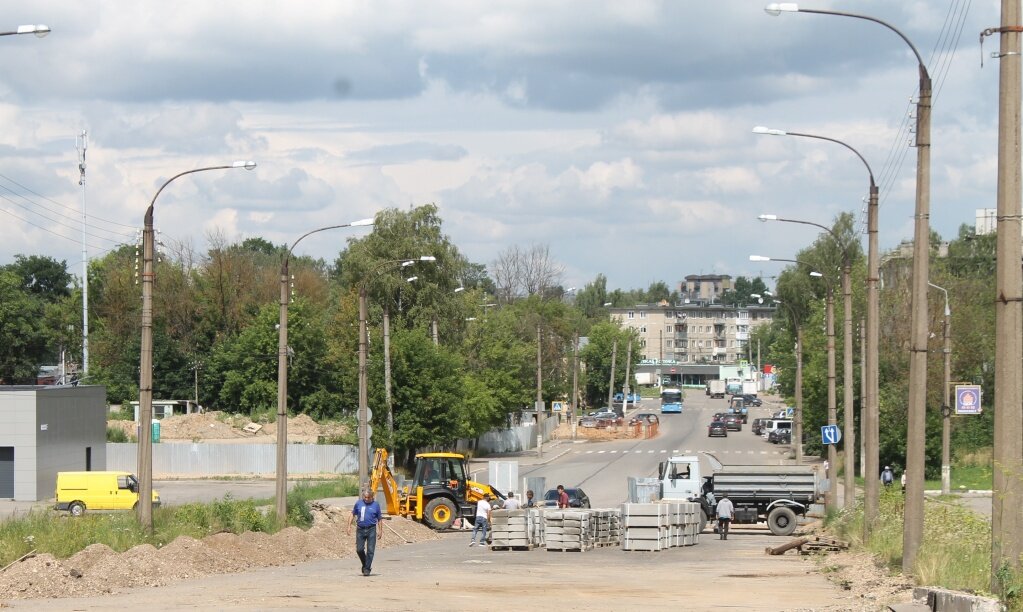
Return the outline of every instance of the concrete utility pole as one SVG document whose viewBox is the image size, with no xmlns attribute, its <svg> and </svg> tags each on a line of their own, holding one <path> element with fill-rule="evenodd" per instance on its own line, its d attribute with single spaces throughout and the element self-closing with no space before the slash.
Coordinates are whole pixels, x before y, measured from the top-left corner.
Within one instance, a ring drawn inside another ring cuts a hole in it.
<svg viewBox="0 0 1023 612">
<path fill-rule="evenodd" d="M 536 415 L 537 435 L 537 450 L 538 456 L 542 456 L 542 451 L 543 433 L 542 429 L 544 412 L 542 394 L 542 363 L 541 350 L 542 346 L 541 325 L 537 324 L 537 365 L 536 382 L 537 380 L 535 411 Z"/>
<path fill-rule="evenodd" d="M 802 429 L 803 405 L 802 389 L 803 381 L 803 337 L 802 326 L 797 323 L 796 330 L 796 335 L 797 339 L 796 348 L 796 366 L 795 399 L 796 403 L 795 412 L 793 439 L 793 443 L 795 447 L 795 459 L 797 463 L 801 463 L 803 458 Z"/>
<path fill-rule="evenodd" d="M 828 425 L 837 425 L 836 391 L 835 342 L 833 292 L 829 284 L 826 300 L 827 366 Z M 836 508 L 837 492 L 837 480 L 835 476 L 837 468 L 837 444 L 827 444 L 827 454 L 828 468 L 826 474 L 830 485 L 826 494 L 826 504 L 828 508 Z"/>
<path fill-rule="evenodd" d="M 577 419 L 578 415 L 578 378 L 579 360 L 578 356 L 579 340 L 578 332 L 574 333 L 573 348 L 573 371 L 572 396 L 570 404 L 571 410 L 570 412 L 572 436 L 574 440 L 576 436 Z"/>
<path fill-rule="evenodd" d="M 866 320 L 861 318 L 860 325 L 860 340 L 861 356 L 860 363 L 861 367 L 860 372 L 860 414 L 861 432 L 865 429 L 866 413 L 866 404 L 865 400 L 867 393 L 866 370 L 867 372 L 866 359 Z M 865 435 L 860 435 L 860 459 L 859 472 L 862 478 L 866 472 L 866 446 Z M 849 490 L 845 495 L 849 498 Z"/>
<path fill-rule="evenodd" d="M 610 376 L 608 400 L 608 410 L 613 412 L 613 401 L 616 359 L 617 349 L 617 339 L 613 343 L 612 357 L 611 362 Z"/>
<path fill-rule="evenodd" d="M 628 400 L 630 392 L 630 387 L 629 380 L 631 364 L 632 342 L 631 339 L 628 344 L 626 362 L 625 379 L 623 385 L 623 418 L 628 406 Z"/>
<path fill-rule="evenodd" d="M 995 399 L 994 404 L 994 470 L 992 504 L 992 592 L 1001 593 L 1003 585 L 999 579 L 1003 567 L 1018 573 L 1023 546 L 1023 456 L 1020 440 L 1023 436 L 1023 372 L 1023 272 L 1020 265 L 1021 243 L 1021 131 L 1020 123 L 1021 105 L 1021 0 L 1002 0 L 1000 29 L 1000 71 L 997 218 Z"/>
<path fill-rule="evenodd" d="M 89 332 L 88 309 L 88 256 L 86 240 L 87 232 L 86 179 L 86 152 L 88 144 L 87 131 L 83 130 L 76 142 L 79 160 L 80 179 L 79 183 L 82 189 L 82 358 L 79 379 L 83 378 L 88 374 L 89 352 L 88 338 Z"/>
<path fill-rule="evenodd" d="M 383 307 L 383 341 L 384 363 L 384 380 L 385 402 L 387 409 L 387 417 L 388 439 L 391 440 L 393 445 L 393 435 L 394 430 L 393 423 L 392 377 L 391 367 L 390 352 L 389 306 L 385 303 Z M 388 452 L 389 458 L 393 456 L 393 446 Z"/>
</svg>

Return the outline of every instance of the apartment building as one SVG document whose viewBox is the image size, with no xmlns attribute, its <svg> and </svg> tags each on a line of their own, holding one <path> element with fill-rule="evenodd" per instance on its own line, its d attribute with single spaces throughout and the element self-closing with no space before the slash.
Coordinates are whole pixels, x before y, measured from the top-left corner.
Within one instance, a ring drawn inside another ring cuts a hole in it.
<svg viewBox="0 0 1023 612">
<path fill-rule="evenodd" d="M 685 298 L 710 302 L 719 299 L 724 292 L 733 288 L 732 276 L 728 275 L 721 275 L 708 274 L 704 275 L 686 275 L 684 282 L 679 284 L 679 292 Z"/>
<path fill-rule="evenodd" d="M 671 364 L 731 364 L 748 357 L 747 346 L 752 330 L 761 325 L 770 323 L 775 313 L 775 306 L 759 305 L 736 307 L 701 300 L 691 300 L 673 305 L 666 302 L 655 304 L 638 304 L 629 308 L 612 308 L 610 315 L 613 320 L 618 320 L 622 326 L 636 329 L 642 346 L 637 347 L 644 361 Z"/>
</svg>

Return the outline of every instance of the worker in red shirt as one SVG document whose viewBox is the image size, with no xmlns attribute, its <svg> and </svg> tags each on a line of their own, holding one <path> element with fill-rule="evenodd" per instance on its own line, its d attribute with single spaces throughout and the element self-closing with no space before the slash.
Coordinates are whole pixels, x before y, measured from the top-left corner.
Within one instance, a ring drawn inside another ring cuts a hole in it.
<svg viewBox="0 0 1023 612">
<path fill-rule="evenodd" d="M 558 508 L 569 508 L 570 503 L 568 494 L 565 490 L 564 486 L 559 484 L 557 487 L 558 495 Z"/>
</svg>

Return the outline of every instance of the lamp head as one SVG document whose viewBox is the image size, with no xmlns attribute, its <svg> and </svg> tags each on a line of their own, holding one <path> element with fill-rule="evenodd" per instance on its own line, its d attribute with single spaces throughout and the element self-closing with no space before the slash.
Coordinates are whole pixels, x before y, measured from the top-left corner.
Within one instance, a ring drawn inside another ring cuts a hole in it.
<svg viewBox="0 0 1023 612">
<path fill-rule="evenodd" d="M 411 283 L 417 280 L 418 280 L 418 276 L 414 276 L 407 278 L 406 281 L 407 282 Z"/>
<path fill-rule="evenodd" d="M 350 223 L 350 226 L 354 227 L 361 226 L 369 226 L 374 225 L 374 218 L 367 218 Z"/>
<path fill-rule="evenodd" d="M 422 256 L 418 258 L 418 261 L 431 262 L 435 262 L 437 257 L 433 256 Z"/>
<path fill-rule="evenodd" d="M 232 167 L 235 168 L 243 168 L 247 170 L 251 170 L 255 169 L 257 165 L 254 161 L 249 160 L 247 161 L 237 161 L 233 162 Z"/>
<path fill-rule="evenodd" d="M 753 133 L 757 134 L 768 135 L 783 136 L 788 134 L 784 130 L 776 129 L 769 128 L 764 126 L 757 126 L 752 129 Z"/>
<path fill-rule="evenodd" d="M 459 286 L 458 288 L 454 289 L 454 293 L 458 293 L 464 291 L 464 286 Z"/>
<path fill-rule="evenodd" d="M 762 214 L 758 215 L 758 219 L 763 222 L 774 221 L 778 220 L 778 216 L 774 214 Z"/>
<path fill-rule="evenodd" d="M 764 9 L 766 13 L 773 16 L 777 16 L 782 12 L 799 12 L 798 3 L 770 3 Z"/>
<path fill-rule="evenodd" d="M 821 273 L 816 271 L 812 271 L 808 273 L 811 277 L 822 278 L 825 276 Z"/>
<path fill-rule="evenodd" d="M 35 34 L 36 37 L 41 38 L 49 34 L 51 30 L 48 26 L 41 24 L 36 25 L 22 25 L 17 27 L 17 34 Z"/>
<path fill-rule="evenodd" d="M 771 261 L 771 258 L 769 257 L 757 255 L 750 255 L 748 259 L 752 262 L 762 262 Z"/>
</svg>

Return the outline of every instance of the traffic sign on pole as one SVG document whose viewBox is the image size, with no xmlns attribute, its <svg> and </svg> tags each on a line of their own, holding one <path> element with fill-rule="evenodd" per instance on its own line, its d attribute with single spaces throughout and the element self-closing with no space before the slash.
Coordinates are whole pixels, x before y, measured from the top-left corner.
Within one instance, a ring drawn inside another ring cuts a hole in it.
<svg viewBox="0 0 1023 612">
<path fill-rule="evenodd" d="M 826 445 L 833 444 L 837 444 L 841 439 L 841 429 L 836 425 L 827 425 L 821 427 L 822 443 Z"/>
</svg>

